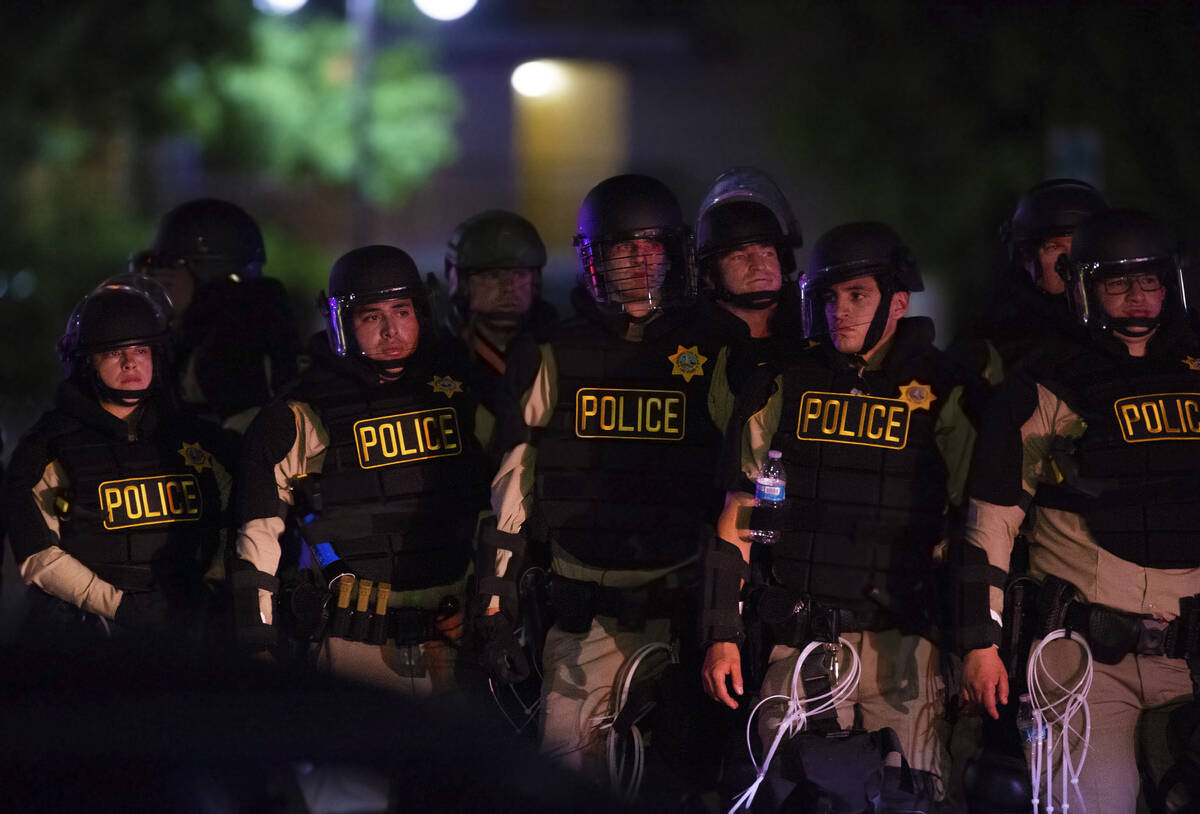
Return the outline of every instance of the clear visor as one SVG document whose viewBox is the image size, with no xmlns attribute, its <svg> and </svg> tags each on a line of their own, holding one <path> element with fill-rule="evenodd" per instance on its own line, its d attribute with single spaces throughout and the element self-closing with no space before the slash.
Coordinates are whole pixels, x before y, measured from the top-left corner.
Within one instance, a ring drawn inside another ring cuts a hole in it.
<svg viewBox="0 0 1200 814">
<path fill-rule="evenodd" d="M 760 204 L 770 209 L 783 232 L 788 244 L 792 246 L 800 246 L 800 231 L 790 205 L 779 188 L 767 174 L 754 167 L 740 166 L 728 169 L 717 178 L 705 196 L 700 208 L 697 223 L 702 223 L 705 215 L 712 207 L 732 201 L 748 201 Z"/>
<path fill-rule="evenodd" d="M 344 358 L 356 347 L 350 317 L 354 307 L 394 299 L 412 299 L 414 295 L 410 286 L 401 286 L 367 292 L 353 292 L 340 296 L 328 296 L 322 291 L 318 296 L 317 304 L 326 321 L 328 342 L 334 354 Z"/>
<path fill-rule="evenodd" d="M 635 232 L 618 239 L 595 241 L 583 238 L 576 241 L 581 266 L 580 279 L 597 304 L 615 310 L 632 311 L 668 307 L 688 301 L 695 295 L 696 279 L 690 243 L 671 230 L 654 229 Z"/>
</svg>

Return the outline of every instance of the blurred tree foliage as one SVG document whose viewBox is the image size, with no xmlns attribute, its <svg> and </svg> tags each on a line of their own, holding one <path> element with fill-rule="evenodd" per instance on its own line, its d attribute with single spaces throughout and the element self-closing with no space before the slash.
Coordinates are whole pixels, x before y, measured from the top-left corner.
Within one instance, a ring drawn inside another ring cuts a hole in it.
<svg viewBox="0 0 1200 814">
<path fill-rule="evenodd" d="M 456 159 L 453 125 L 462 105 L 453 81 L 430 70 L 430 57 L 420 45 L 400 42 L 376 50 L 367 91 L 366 156 L 357 156 L 354 111 L 355 31 L 341 20 L 315 18 L 304 21 L 262 16 L 251 26 L 255 58 L 185 65 L 173 76 L 166 93 L 179 122 L 200 137 L 212 159 L 221 164 L 252 166 L 282 181 L 317 181 L 349 184 L 355 181 L 356 162 L 362 160 L 370 170 L 362 177 L 364 195 L 376 204 L 396 204 L 427 180 L 434 170 Z"/>
<path fill-rule="evenodd" d="M 889 221 L 905 235 L 927 274 L 938 277 L 960 306 L 959 315 L 982 305 L 996 251 L 996 230 L 1025 188 L 1064 170 L 1051 145 L 1053 133 L 1096 135 L 1099 151 L 1094 181 L 1114 204 L 1141 207 L 1167 219 L 1183 235 L 1200 231 L 1200 154 L 1195 141 L 1200 121 L 1200 4 L 1175 0 L 1152 3 L 1015 1 L 1002 3 L 866 2 L 743 3 L 732 17 L 726 4 L 713 0 L 703 6 L 706 20 L 724 25 L 710 43 L 713 59 L 748 60 L 755 66 L 747 88 L 776 110 L 776 139 L 828 198 L 816 203 L 829 222 L 804 227 L 813 236 L 841 220 L 869 218 Z"/>
</svg>

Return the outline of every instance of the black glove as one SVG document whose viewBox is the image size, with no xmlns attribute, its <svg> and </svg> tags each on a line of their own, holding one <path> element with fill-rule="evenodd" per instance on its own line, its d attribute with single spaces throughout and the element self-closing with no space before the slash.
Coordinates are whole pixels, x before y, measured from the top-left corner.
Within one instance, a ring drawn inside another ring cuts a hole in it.
<svg viewBox="0 0 1200 814">
<path fill-rule="evenodd" d="M 130 631 L 142 634 L 164 634 L 168 629 L 168 614 L 167 603 L 161 594 L 157 592 L 133 593 L 125 592 L 113 619 L 117 625 Z"/>
<path fill-rule="evenodd" d="M 279 590 L 279 582 L 277 578 L 259 571 L 247 561 L 233 557 L 226 566 L 232 604 L 234 634 L 237 645 L 248 652 L 255 652 L 272 647 L 278 641 L 274 627 L 262 621 L 259 597 L 259 588 L 275 593 Z"/>
<path fill-rule="evenodd" d="M 513 630 L 512 622 L 503 613 L 479 616 L 474 622 L 474 631 L 479 662 L 486 674 L 494 680 L 506 685 L 520 683 L 529 677 L 530 669 L 526 654 Z"/>
</svg>

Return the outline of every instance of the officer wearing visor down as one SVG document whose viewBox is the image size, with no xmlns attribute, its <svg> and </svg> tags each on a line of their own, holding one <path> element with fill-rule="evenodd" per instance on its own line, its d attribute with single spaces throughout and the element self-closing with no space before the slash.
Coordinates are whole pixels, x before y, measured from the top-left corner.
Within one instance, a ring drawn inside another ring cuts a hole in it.
<svg viewBox="0 0 1200 814">
<path fill-rule="evenodd" d="M 707 193 L 697 221 L 697 261 L 705 287 L 700 303 L 701 318 L 710 321 L 726 335 L 727 345 L 714 364 L 713 376 L 736 397 L 757 366 L 782 359 L 789 348 L 804 340 L 794 284 L 796 267 L 795 250 L 802 245 L 802 237 L 788 202 L 773 181 L 761 171 L 751 167 L 733 167 L 720 175 Z M 723 427 L 732 407 L 731 403 L 718 418 Z"/>
<path fill-rule="evenodd" d="M 708 646 L 702 677 L 709 696 L 735 709 L 744 690 L 741 645 L 751 622 L 763 627 L 768 663 L 760 695 L 788 694 L 801 649 L 813 642 L 825 642 L 802 665 L 802 696 L 813 699 L 850 672 L 850 654 L 835 645 L 842 638 L 860 655 L 862 670 L 857 690 L 830 712 L 807 719 L 804 733 L 786 739 L 768 786 L 778 804 L 798 786 L 796 798 L 829 800 L 847 811 L 873 810 L 870 788 L 879 791 L 886 752 L 900 749 L 912 766 L 915 783 L 906 803 L 923 812 L 942 796 L 948 771 L 939 672 L 936 565 L 947 530 L 947 507 L 960 493 L 974 433 L 961 411 L 962 379 L 933 345 L 933 322 L 923 317 L 906 317 L 911 292 L 924 289 L 914 259 L 892 228 L 874 221 L 837 226 L 817 239 L 801 282 L 801 300 L 810 346 L 798 349 L 783 370 L 763 368 L 743 393 L 730 428 L 734 460 L 726 462 L 729 488 L 716 539 L 706 558 L 701 637 Z M 780 452 L 787 476 L 787 502 L 769 515 L 755 507 L 755 481 L 770 449 Z M 778 542 L 763 547 L 765 584 L 748 584 L 752 530 L 775 530 Z M 766 748 L 784 716 L 782 702 L 771 702 L 760 711 L 759 730 Z M 845 731 L 891 729 L 869 748 Z"/>
<path fill-rule="evenodd" d="M 630 700 L 623 688 L 658 677 L 671 659 L 669 644 L 681 629 L 694 563 L 719 509 L 719 496 L 712 484 L 721 434 L 710 413 L 712 366 L 719 350 L 710 326 L 696 321 L 689 305 L 696 291 L 691 238 L 675 196 L 662 182 L 644 175 L 620 175 L 601 182 L 587 194 L 580 208 L 575 242 L 580 262 L 575 300 L 579 315 L 562 323 L 551 341 L 538 345 L 528 334 L 511 350 L 508 382 L 511 400 L 498 426 L 509 442 L 492 490 L 497 526 L 481 536 L 479 618 L 487 633 L 511 636 L 517 596 L 516 585 L 534 542 L 551 550 L 550 598 L 557 620 L 545 639 L 544 657 L 542 750 L 596 778 L 603 776 L 607 743 L 630 735 L 629 724 L 608 726 L 643 702 Z M 486 665 L 495 678 L 512 681 L 515 659 Z"/>
<path fill-rule="evenodd" d="M 451 301 L 457 319 L 451 330 L 463 343 L 472 362 L 473 382 L 483 410 L 477 423 L 477 433 L 487 448 L 494 428 L 496 401 L 508 364 L 508 347 L 520 331 L 530 330 L 536 341 L 545 341 L 555 320 L 555 308 L 541 298 L 543 268 L 546 262 L 545 246 L 533 224 L 518 214 L 502 210 L 489 210 L 472 216 L 457 227 L 448 242 L 445 258 L 445 273 Z"/>
<path fill-rule="evenodd" d="M 1006 672 L 994 646 L 1000 639 L 1004 597 L 1002 591 L 1014 535 L 1024 522 L 1030 545 L 1030 571 L 1041 583 L 1030 623 L 1038 638 L 1065 627 L 1086 638 L 1094 659 L 1092 684 L 1085 698 L 1092 718 L 1088 745 L 1079 744 L 1082 717 L 1073 718 L 1069 745 L 1084 768 L 1063 801 L 1058 778 L 1041 798 L 1074 804 L 1079 793 L 1089 812 L 1132 812 L 1138 806 L 1139 774 L 1134 752 L 1135 734 L 1142 711 L 1192 700 L 1198 676 L 1200 551 L 1194 540 L 1200 520 L 1200 341 L 1187 315 L 1174 243 L 1160 222 L 1140 211 L 1116 209 L 1096 214 L 1075 230 L 1070 255 L 1059 262 L 1072 311 L 1086 334 L 1050 348 L 1009 384 L 1012 403 L 1027 407 L 1017 424 L 1021 458 L 980 469 L 971 486 L 964 552 L 969 558 L 959 580 L 959 637 L 966 652 L 963 696 L 996 717 L 999 705 L 1011 703 Z M 1073 641 L 1051 640 L 1033 665 L 1041 683 L 1071 687 L 1086 669 L 1081 647 Z M 1195 800 L 1195 772 L 1184 772 Z M 1162 732 L 1150 737 L 1161 746 Z"/>
<path fill-rule="evenodd" d="M 182 416 L 174 407 L 167 347 L 170 300 L 156 282 L 136 275 L 120 275 L 101 285 L 75 307 L 58 349 L 68 372 L 57 393 L 55 407 L 41 418 L 15 449 L 3 491 L 11 544 L 23 580 L 32 588 L 26 631 L 35 642 L 99 639 L 118 631 L 195 643 L 209 633 L 215 604 L 204 578 L 226 532 L 230 481 L 225 439 L 219 429 Z"/>
<path fill-rule="evenodd" d="M 264 408 L 247 433 L 237 554 L 231 573 L 239 631 L 248 645 L 273 645 L 276 624 L 302 642 L 317 642 L 319 664 L 335 673 L 399 691 L 424 694 L 453 687 L 472 539 L 479 511 L 486 506 L 486 471 L 472 428 L 476 406 L 462 361 L 438 344 L 424 287 L 413 260 L 399 248 L 377 245 L 354 249 L 337 260 L 330 272 L 328 297 L 323 299 L 328 328 L 313 339 L 313 367 L 283 396 Z"/>
</svg>

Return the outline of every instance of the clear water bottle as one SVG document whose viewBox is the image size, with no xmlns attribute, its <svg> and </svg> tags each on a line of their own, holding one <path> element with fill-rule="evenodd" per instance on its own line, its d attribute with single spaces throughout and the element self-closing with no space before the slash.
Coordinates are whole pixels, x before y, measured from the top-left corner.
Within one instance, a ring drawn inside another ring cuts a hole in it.
<svg viewBox="0 0 1200 814">
<path fill-rule="evenodd" d="M 1030 744 L 1034 744 L 1045 740 L 1046 734 L 1045 724 L 1040 713 L 1033 711 L 1030 695 L 1026 693 L 1019 696 L 1019 704 L 1016 717 L 1016 724 L 1024 742 Z"/>
<path fill-rule="evenodd" d="M 766 461 L 762 467 L 756 481 L 756 508 L 760 517 L 765 513 L 777 514 L 784 512 L 783 503 L 786 497 L 786 474 L 782 461 L 782 453 L 777 450 L 770 450 Z M 776 543 L 779 537 L 778 532 L 770 528 L 752 530 L 753 541 L 768 545 Z M 776 523 L 763 523 L 768 526 Z"/>
</svg>

